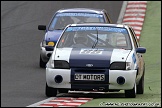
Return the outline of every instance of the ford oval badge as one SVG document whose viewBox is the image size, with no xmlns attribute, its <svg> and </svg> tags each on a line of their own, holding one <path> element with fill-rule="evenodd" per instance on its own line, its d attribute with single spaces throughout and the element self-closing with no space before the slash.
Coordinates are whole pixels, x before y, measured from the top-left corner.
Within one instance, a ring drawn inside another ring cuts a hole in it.
<svg viewBox="0 0 162 108">
<path fill-rule="evenodd" d="M 86 64 L 87 67 L 93 67 L 93 64 Z"/>
</svg>

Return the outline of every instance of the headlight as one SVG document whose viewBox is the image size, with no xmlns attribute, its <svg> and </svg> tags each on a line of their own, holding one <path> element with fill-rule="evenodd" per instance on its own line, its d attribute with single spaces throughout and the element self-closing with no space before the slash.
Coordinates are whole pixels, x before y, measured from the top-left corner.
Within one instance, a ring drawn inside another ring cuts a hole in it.
<svg viewBox="0 0 162 108">
<path fill-rule="evenodd" d="M 54 67 L 58 69 L 70 69 L 69 63 L 66 61 L 59 60 L 55 60 L 54 63 Z"/>
<path fill-rule="evenodd" d="M 125 70 L 126 68 L 126 62 L 113 62 L 112 64 L 111 62 L 110 69 L 111 70 Z"/>
<path fill-rule="evenodd" d="M 130 62 L 126 62 L 126 70 L 131 70 L 131 63 Z"/>
<path fill-rule="evenodd" d="M 53 42 L 48 42 L 48 46 L 54 46 L 56 44 Z"/>
<path fill-rule="evenodd" d="M 55 44 L 54 42 L 48 42 L 48 43 L 44 40 L 43 39 L 42 45 L 43 47 L 48 46 L 53 46 L 54 48 Z"/>
</svg>

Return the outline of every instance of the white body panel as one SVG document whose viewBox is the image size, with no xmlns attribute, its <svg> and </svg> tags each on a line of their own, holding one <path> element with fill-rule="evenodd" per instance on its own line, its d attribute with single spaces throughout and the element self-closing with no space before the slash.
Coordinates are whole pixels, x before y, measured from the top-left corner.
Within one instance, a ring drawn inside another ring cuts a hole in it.
<svg viewBox="0 0 162 108">
<path fill-rule="evenodd" d="M 136 75 L 137 70 L 129 70 L 125 71 L 119 70 L 109 70 L 109 81 L 110 85 L 109 83 L 109 89 L 118 89 L 119 90 L 132 89 L 134 86 Z M 125 83 L 123 85 L 119 85 L 116 80 L 118 80 L 116 79 L 120 76 L 121 76 L 125 78 Z"/>
<path fill-rule="evenodd" d="M 110 64 L 111 63 L 115 61 L 118 61 L 125 62 L 127 57 L 130 52 L 130 50 L 120 49 L 114 49 L 112 53 L 111 60 Z"/>
<path fill-rule="evenodd" d="M 68 62 L 69 62 L 69 58 L 71 53 L 72 48 L 57 48 L 55 52 L 55 54 L 54 58 L 55 56 L 54 60 L 64 60 Z"/>
<path fill-rule="evenodd" d="M 69 83 L 70 81 L 70 75 L 71 71 L 67 69 L 54 69 L 46 68 L 46 81 L 48 85 L 48 86 L 56 88 L 71 88 L 71 84 Z M 54 79 L 56 75 L 61 75 L 63 77 L 63 81 L 60 83 L 56 83 L 54 80 Z"/>
</svg>

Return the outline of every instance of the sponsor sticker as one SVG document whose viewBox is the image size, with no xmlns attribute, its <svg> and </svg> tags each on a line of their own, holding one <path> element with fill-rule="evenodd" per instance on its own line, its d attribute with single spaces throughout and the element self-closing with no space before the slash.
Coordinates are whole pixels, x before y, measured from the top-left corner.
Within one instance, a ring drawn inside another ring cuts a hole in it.
<svg viewBox="0 0 162 108">
<path fill-rule="evenodd" d="M 103 74 L 75 74 L 74 77 L 75 80 L 86 80 L 99 81 L 104 81 L 105 79 L 105 75 Z"/>
<path fill-rule="evenodd" d="M 132 56 L 132 58 L 135 65 L 136 61 L 136 60 L 134 52 Z"/>
<path fill-rule="evenodd" d="M 96 18 L 101 17 L 102 17 L 104 16 L 100 14 L 96 14 L 84 13 L 61 13 L 56 15 L 57 16 L 77 16 L 90 17 L 98 17 Z"/>
<path fill-rule="evenodd" d="M 80 54 L 103 54 L 101 53 L 105 50 L 103 49 L 81 49 Z"/>
<path fill-rule="evenodd" d="M 68 27 L 66 30 L 66 32 L 73 31 L 85 31 L 89 30 L 90 31 L 95 31 L 93 30 L 97 31 L 95 30 L 102 31 L 112 32 L 123 33 L 128 34 L 126 29 L 125 28 L 113 27 L 101 27 L 103 26 L 99 27 L 93 27 L 89 26 L 87 27 Z"/>
</svg>

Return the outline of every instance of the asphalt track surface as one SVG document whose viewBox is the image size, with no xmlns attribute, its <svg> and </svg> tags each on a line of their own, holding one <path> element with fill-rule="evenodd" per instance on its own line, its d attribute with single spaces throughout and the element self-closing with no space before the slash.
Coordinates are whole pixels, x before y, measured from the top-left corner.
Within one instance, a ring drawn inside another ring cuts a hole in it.
<svg viewBox="0 0 162 108">
<path fill-rule="evenodd" d="M 123 1 L 1 1 L 1 107 L 24 107 L 42 100 L 47 99 L 45 95 L 45 69 L 40 68 L 39 65 L 40 43 L 44 36 L 44 32 L 37 29 L 39 24 L 47 25 L 52 16 L 58 9 L 65 8 L 77 8 L 81 7 L 90 8 L 102 8 L 107 10 L 111 17 L 113 22 L 116 23 L 118 19 L 122 5 Z"/>
</svg>

